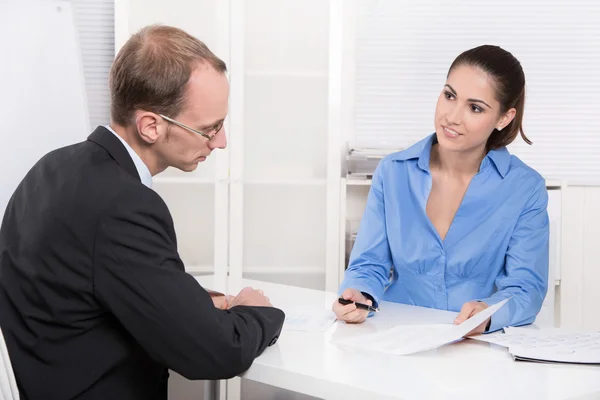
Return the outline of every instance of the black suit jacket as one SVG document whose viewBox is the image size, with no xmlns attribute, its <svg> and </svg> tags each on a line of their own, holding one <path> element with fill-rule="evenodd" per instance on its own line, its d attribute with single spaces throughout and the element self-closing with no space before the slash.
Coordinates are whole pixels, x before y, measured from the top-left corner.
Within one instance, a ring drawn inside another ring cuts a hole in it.
<svg viewBox="0 0 600 400">
<path fill-rule="evenodd" d="M 6 340 L 18 384 L 24 399 L 167 399 L 168 368 L 190 379 L 227 379 L 244 372 L 265 348 L 276 341 L 284 320 L 284 313 L 276 308 L 238 306 L 226 311 L 216 309 L 209 295 L 185 269 L 178 253 L 172 218 L 167 207 L 159 195 L 142 184 L 134 164 L 122 143 L 107 129 L 99 126 L 86 141 L 51 152 L 35 165 L 17 188 L 7 207 L 0 232 L 0 324 Z"/>
</svg>

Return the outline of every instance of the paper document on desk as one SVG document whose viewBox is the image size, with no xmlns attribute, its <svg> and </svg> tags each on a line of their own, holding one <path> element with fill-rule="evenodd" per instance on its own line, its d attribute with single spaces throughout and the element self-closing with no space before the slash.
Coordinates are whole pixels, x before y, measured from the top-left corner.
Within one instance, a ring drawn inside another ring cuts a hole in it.
<svg viewBox="0 0 600 400">
<path fill-rule="evenodd" d="M 400 355 L 407 355 L 423 351 L 434 349 L 459 340 L 478 326 L 482 324 L 506 303 L 510 299 L 506 299 L 496 304 L 491 306 L 458 325 L 446 324 L 416 325 L 401 325 L 378 333 L 359 336 L 338 341 L 337 344 L 341 347 L 356 348 L 389 354 Z"/>
<path fill-rule="evenodd" d="M 288 309 L 284 310 L 286 316 L 284 321 L 283 330 L 298 331 L 322 332 L 328 329 L 335 321 L 336 317 L 332 310 L 323 308 L 324 309 L 318 311 L 306 309 Z"/>
<path fill-rule="evenodd" d="M 506 327 L 503 333 L 498 333 L 473 337 L 473 339 L 484 341 L 508 347 L 509 352 L 516 361 L 550 362 L 592 364 L 600 364 L 600 332 L 593 332 L 569 331 L 565 329 L 556 328 L 534 329 L 523 327 Z"/>
</svg>

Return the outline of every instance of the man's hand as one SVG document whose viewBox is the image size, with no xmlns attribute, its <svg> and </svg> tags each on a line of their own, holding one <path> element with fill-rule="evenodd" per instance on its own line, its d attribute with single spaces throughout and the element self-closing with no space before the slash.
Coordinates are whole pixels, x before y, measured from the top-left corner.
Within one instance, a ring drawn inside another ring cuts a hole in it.
<svg viewBox="0 0 600 400">
<path fill-rule="evenodd" d="M 474 315 L 489 307 L 485 302 L 470 301 L 463 305 L 459 314 L 455 319 L 454 324 L 459 324 L 463 322 Z M 489 318 L 481 324 L 466 335 L 464 336 L 470 336 L 478 334 L 485 332 L 487 326 L 491 318 Z"/>
<path fill-rule="evenodd" d="M 234 298 L 233 298 L 229 304 L 229 308 L 240 305 L 247 306 L 273 307 L 269 300 L 260 289 L 256 290 L 251 287 L 247 287 L 242 289 L 238 295 Z"/>
<path fill-rule="evenodd" d="M 227 296 L 218 296 L 212 297 L 213 302 L 216 308 L 223 310 L 224 310 L 228 309 L 230 305 L 234 298 L 234 297 L 230 295 L 225 295 Z"/>
<path fill-rule="evenodd" d="M 332 306 L 332 309 L 336 315 L 337 319 L 349 323 L 361 323 L 365 321 L 368 315 L 369 311 L 358 309 L 354 303 L 346 305 L 340 304 L 337 299 L 336 299 Z M 349 288 L 344 291 L 341 296 L 342 298 L 356 302 L 372 305 L 371 299 L 370 301 L 358 290 Z"/>
</svg>

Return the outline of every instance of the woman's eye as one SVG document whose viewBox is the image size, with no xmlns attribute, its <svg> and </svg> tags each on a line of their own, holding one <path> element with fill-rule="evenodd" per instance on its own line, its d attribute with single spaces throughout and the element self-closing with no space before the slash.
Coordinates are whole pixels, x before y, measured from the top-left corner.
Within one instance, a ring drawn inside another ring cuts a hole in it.
<svg viewBox="0 0 600 400">
<path fill-rule="evenodd" d="M 455 96 L 451 93 L 447 91 L 445 91 L 444 94 L 445 98 L 449 100 L 452 100 L 454 97 Z"/>
<path fill-rule="evenodd" d="M 475 105 L 471 105 L 471 110 L 476 113 L 481 113 L 483 111 L 480 107 Z"/>
</svg>

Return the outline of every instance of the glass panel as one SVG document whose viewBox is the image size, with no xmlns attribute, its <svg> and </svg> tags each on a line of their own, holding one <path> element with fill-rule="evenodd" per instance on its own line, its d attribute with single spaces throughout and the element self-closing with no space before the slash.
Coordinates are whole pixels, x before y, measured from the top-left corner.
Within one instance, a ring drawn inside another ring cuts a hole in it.
<svg viewBox="0 0 600 400">
<path fill-rule="evenodd" d="M 325 280 L 327 143 L 328 115 L 328 2 L 313 0 L 299 2 L 295 0 L 255 0 L 246 3 L 245 36 L 244 116 L 243 219 L 243 276 L 248 278 L 323 289 Z"/>
<path fill-rule="evenodd" d="M 214 262 L 214 184 L 201 184 L 191 183 L 187 184 L 175 183 L 161 183 L 155 182 L 154 188 L 164 200 L 172 213 L 178 244 L 178 249 L 187 271 L 195 275 L 201 275 L 212 274 Z"/>
<path fill-rule="evenodd" d="M 244 189 L 244 246 L 243 261 L 245 277 L 281 283 L 298 284 L 299 280 L 304 282 L 304 286 L 317 288 L 324 285 L 326 233 L 326 186 L 262 185 L 246 185 Z"/>
</svg>

